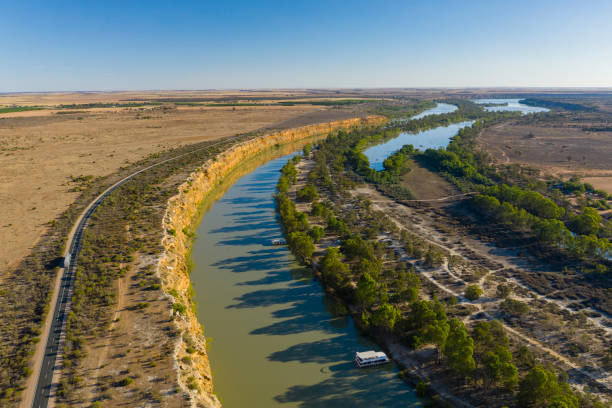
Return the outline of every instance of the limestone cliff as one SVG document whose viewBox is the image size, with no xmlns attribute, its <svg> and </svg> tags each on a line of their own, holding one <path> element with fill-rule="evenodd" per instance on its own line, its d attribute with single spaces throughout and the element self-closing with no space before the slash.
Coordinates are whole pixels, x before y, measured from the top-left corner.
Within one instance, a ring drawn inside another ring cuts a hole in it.
<svg viewBox="0 0 612 408">
<path fill-rule="evenodd" d="M 291 143 L 320 134 L 325 134 L 338 129 L 379 124 L 385 121 L 385 117 L 371 116 L 365 119 L 358 118 L 307 126 L 258 137 L 235 145 L 215 158 L 206 162 L 189 177 L 179 188 L 177 194 L 169 199 L 163 222 L 164 236 L 162 242 L 165 249 L 158 263 L 158 274 L 162 282 L 162 288 L 173 304 L 172 312 L 179 334 L 174 353 L 178 382 L 183 390 L 191 395 L 192 406 L 220 407 L 221 405 L 213 390 L 212 378 L 206 348 L 206 339 L 190 303 L 190 279 L 186 261 L 192 240 L 182 231 L 190 226 L 197 215 L 201 204 L 208 194 L 222 181 L 224 177 L 237 168 L 246 160 L 275 146 Z"/>
</svg>

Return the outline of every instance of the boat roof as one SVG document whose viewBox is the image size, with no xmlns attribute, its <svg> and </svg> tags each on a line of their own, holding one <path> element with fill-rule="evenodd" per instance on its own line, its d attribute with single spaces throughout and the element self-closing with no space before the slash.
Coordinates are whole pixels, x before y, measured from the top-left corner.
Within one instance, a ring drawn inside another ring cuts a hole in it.
<svg viewBox="0 0 612 408">
<path fill-rule="evenodd" d="M 359 359 L 363 360 L 374 359 L 385 358 L 387 357 L 385 353 L 383 352 L 377 352 L 372 350 L 368 350 L 370 351 L 358 352 L 357 351 L 356 355 Z"/>
</svg>

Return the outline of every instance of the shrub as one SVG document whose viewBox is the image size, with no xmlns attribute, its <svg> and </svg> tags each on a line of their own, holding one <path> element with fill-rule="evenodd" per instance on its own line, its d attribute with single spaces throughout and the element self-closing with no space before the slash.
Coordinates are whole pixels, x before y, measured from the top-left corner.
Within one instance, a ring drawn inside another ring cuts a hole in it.
<svg viewBox="0 0 612 408">
<path fill-rule="evenodd" d="M 496 289 L 496 294 L 498 298 L 500 298 L 504 299 L 508 297 L 512 291 L 510 286 L 505 284 L 499 284 Z"/>
<path fill-rule="evenodd" d="M 317 190 L 315 186 L 311 184 L 308 184 L 301 189 L 297 191 L 297 198 L 303 201 L 310 202 L 312 202 L 318 199 L 319 195 Z"/>
<path fill-rule="evenodd" d="M 416 393 L 418 397 L 425 397 L 427 393 L 427 384 L 423 381 L 422 380 L 418 382 L 415 388 Z"/>
<path fill-rule="evenodd" d="M 309 232 L 309 234 L 312 239 L 315 243 L 319 242 L 321 238 L 325 236 L 325 231 L 323 227 L 318 226 L 314 226 Z"/>
<path fill-rule="evenodd" d="M 525 303 L 517 300 L 511 299 L 507 299 L 501 303 L 500 308 L 505 314 L 511 317 L 521 317 L 529 312 L 529 306 Z"/>
<path fill-rule="evenodd" d="M 187 387 L 192 390 L 199 390 L 199 387 L 196 379 L 192 376 L 190 376 L 187 381 Z"/>
<path fill-rule="evenodd" d="M 127 386 L 133 383 L 133 379 L 130 377 L 126 377 L 118 382 L 118 386 L 122 387 Z"/>
<path fill-rule="evenodd" d="M 465 290 L 465 296 L 468 300 L 472 301 L 476 300 L 483 294 L 483 290 L 477 285 L 473 284 L 474 285 L 469 285 Z"/>
<path fill-rule="evenodd" d="M 180 303 L 174 303 L 172 307 L 172 308 L 174 312 L 178 312 L 179 314 L 184 315 L 185 314 L 187 309 L 186 306 Z"/>
</svg>

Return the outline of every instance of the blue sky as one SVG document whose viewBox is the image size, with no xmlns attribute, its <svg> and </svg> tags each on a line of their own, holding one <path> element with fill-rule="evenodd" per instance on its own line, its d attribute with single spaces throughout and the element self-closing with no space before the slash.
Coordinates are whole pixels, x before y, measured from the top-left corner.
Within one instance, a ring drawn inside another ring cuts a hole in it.
<svg viewBox="0 0 612 408">
<path fill-rule="evenodd" d="M 447 1 L 339 1 L 137 1 L 0 1 L 0 92 L 27 91 L 78 90 L 344 87 L 571 86 L 612 87 L 612 1 L 465 0 Z"/>
</svg>

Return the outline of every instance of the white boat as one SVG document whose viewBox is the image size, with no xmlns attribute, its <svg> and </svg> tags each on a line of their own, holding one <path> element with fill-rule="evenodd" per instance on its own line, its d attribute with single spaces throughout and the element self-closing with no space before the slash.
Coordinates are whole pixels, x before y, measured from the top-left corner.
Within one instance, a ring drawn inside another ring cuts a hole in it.
<svg viewBox="0 0 612 408">
<path fill-rule="evenodd" d="M 370 351 L 356 352 L 355 355 L 354 361 L 357 366 L 361 368 L 379 365 L 387 363 L 391 361 L 387 355 L 383 352 L 378 352 L 371 350 Z"/>
<path fill-rule="evenodd" d="M 272 245 L 278 246 L 282 245 L 286 245 L 286 240 L 282 239 L 273 239 L 271 242 Z"/>
</svg>

